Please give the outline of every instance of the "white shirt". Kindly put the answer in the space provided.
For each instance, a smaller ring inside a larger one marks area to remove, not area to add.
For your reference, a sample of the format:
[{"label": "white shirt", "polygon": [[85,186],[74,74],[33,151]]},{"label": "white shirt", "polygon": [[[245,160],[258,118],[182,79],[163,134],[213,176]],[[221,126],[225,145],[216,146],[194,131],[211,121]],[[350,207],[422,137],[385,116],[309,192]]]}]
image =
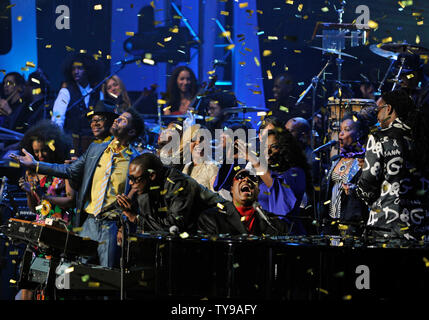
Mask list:
[{"label": "white shirt", "polygon": [[[70,91],[66,88],[62,88],[59,92],[57,97],[54,103],[52,116],[51,120],[59,126],[62,127],[64,126],[65,118],[66,111],[70,101]],[[81,93],[85,97],[84,100],[87,110],[89,107],[90,95],[85,96],[87,93],[93,92],[89,84],[84,88],[78,84],[78,87]],[[103,95],[100,90],[100,98],[102,101]]]}]

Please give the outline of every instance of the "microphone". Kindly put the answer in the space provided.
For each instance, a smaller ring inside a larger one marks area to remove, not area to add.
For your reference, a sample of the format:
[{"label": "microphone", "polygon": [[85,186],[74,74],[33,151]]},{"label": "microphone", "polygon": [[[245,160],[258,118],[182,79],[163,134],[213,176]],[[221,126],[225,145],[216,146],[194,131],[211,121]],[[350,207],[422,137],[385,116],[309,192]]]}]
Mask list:
[{"label": "microphone", "polygon": [[115,65],[123,65],[136,62],[137,61],[141,60],[144,58],[141,56],[135,56],[134,58],[124,59],[119,61],[114,64]]},{"label": "microphone", "polygon": [[313,150],[313,154],[314,153],[318,152],[328,147],[333,146],[338,144],[338,141],[334,140],[332,140],[328,142],[317,148]]},{"label": "microphone", "polygon": [[171,226],[169,229],[169,233],[173,235],[177,235],[179,232],[179,228],[175,225]]},{"label": "microphone", "polygon": [[253,204],[253,208],[257,211],[260,217],[272,228],[276,231],[278,232],[278,229],[273,226],[266,215],[263,211],[260,204],[258,202],[254,202]]}]

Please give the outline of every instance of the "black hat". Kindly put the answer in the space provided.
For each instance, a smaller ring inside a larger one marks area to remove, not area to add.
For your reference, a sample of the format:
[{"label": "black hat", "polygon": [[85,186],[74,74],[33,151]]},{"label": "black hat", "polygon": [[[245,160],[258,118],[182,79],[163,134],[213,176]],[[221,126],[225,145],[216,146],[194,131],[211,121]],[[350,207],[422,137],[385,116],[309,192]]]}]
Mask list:
[{"label": "black hat", "polygon": [[103,114],[109,117],[116,118],[120,115],[115,112],[116,106],[109,101],[105,100],[99,100],[93,110],[87,113],[87,117],[91,117],[94,115],[99,114]]}]

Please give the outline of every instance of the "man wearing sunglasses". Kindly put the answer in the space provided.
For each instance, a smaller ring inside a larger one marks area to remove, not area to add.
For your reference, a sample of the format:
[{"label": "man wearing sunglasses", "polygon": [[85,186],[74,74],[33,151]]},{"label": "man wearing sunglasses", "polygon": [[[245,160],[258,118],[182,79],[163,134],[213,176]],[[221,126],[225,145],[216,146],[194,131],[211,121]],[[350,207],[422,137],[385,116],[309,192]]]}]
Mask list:
[{"label": "man wearing sunglasses", "polygon": [[384,93],[377,101],[377,118],[382,130],[369,135],[362,172],[355,191],[360,198],[366,202],[370,210],[367,225],[373,228],[368,231],[374,236],[420,240],[426,232],[428,205],[427,186],[427,154],[427,142],[422,138],[427,136],[426,121],[423,113],[415,109],[413,101],[407,92],[402,89]]},{"label": "man wearing sunglasses", "polygon": [[37,161],[23,148],[24,156],[10,155],[14,160],[18,161],[23,165],[43,174],[70,179],[79,188],[76,204],[77,214],[74,225],[82,226],[80,236],[87,237],[100,242],[98,249],[99,264],[110,268],[117,264],[117,255],[118,251],[116,237],[117,233],[116,218],[109,214],[114,208],[117,194],[128,193],[129,187],[127,176],[129,164],[138,154],[130,143],[143,132],[144,126],[142,119],[138,112],[131,108],[115,119],[110,130],[114,140],[104,143],[92,143],[84,154],[71,164],[52,164]]},{"label": "man wearing sunglasses", "polygon": [[[247,169],[240,169],[235,175],[233,179],[231,189],[232,201],[226,203],[222,209],[218,208],[209,209],[202,213],[199,218],[198,223],[199,230],[204,233],[213,234],[229,234],[233,235],[248,234],[260,235],[263,234],[270,235],[287,234],[288,230],[288,224],[262,209],[257,202],[259,191],[259,186],[258,177],[252,174]],[[219,214],[219,211],[224,211],[226,214]]]},{"label": "man wearing sunglasses", "polygon": [[[189,177],[173,167],[164,165],[159,157],[154,154],[148,153],[144,153],[133,160],[130,165],[129,170],[129,180],[132,194],[137,194],[138,209],[133,209],[133,202],[129,197],[124,194],[117,196],[118,203],[122,208],[125,214],[131,222],[137,224],[137,232],[146,232],[161,231],[173,233],[181,233],[185,232],[192,233],[196,232],[196,224],[200,212],[209,208],[223,208],[226,201],[222,197],[196,182],[193,178]],[[117,239],[120,241],[120,234]]]}]

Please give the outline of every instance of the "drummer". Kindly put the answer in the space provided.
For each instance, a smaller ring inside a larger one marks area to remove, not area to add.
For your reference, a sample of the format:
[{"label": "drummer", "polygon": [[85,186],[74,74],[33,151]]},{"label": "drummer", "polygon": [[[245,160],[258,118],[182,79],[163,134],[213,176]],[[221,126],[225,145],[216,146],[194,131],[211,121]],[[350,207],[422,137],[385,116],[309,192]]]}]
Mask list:
[{"label": "drummer", "polygon": [[225,124],[229,119],[231,115],[230,113],[224,112],[227,108],[232,108],[237,106],[236,96],[231,92],[218,91],[213,93],[207,97],[208,102],[207,111],[208,116],[206,119],[206,125],[207,129],[211,132],[213,137],[215,134],[215,130],[224,128]]}]

